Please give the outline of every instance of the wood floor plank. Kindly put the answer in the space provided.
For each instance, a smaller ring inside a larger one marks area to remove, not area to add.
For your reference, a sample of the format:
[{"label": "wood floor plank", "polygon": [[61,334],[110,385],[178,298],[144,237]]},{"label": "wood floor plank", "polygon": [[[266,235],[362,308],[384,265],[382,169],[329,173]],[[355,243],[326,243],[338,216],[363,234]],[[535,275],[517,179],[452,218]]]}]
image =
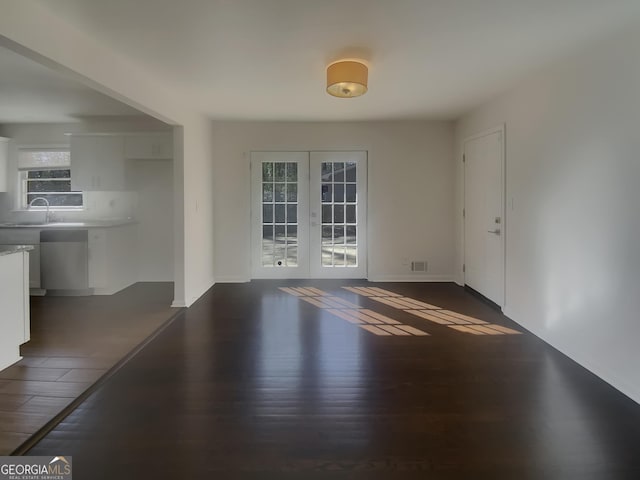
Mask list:
[{"label": "wood floor plank", "polygon": [[31,366],[35,367],[40,366],[48,359],[46,356],[42,356],[38,355],[36,356],[26,356],[21,359],[16,365],[23,366]]},{"label": "wood floor plank", "polygon": [[378,328],[379,328],[392,334],[392,335],[399,336],[409,336],[412,334],[404,330],[398,328],[396,327],[398,326],[382,324],[384,325],[379,325]]},{"label": "wood floor plank", "polygon": [[30,381],[10,380],[4,385],[0,385],[0,393],[24,395],[46,396],[59,397],[76,397],[90,386],[89,382],[80,383],[76,382],[62,382],[58,381],[54,382]]},{"label": "wood floor plank", "polygon": [[366,323],[361,320],[355,315],[351,311],[338,309],[328,309],[327,311],[334,315],[346,320],[351,323],[356,324],[361,324]]},{"label": "wood floor plank", "polygon": [[398,293],[387,290],[377,287],[370,287],[368,290],[382,296],[393,297],[401,297],[402,295]]},{"label": "wood floor plank", "polygon": [[294,296],[303,296],[303,294],[292,288],[286,287],[279,287],[279,290]]},{"label": "wood floor plank", "polygon": [[423,331],[411,326],[405,325],[395,325],[397,328],[416,336],[429,336],[429,333]]},{"label": "wood floor plank", "polygon": [[327,293],[322,290],[319,289],[314,287],[306,287],[306,290],[316,294],[317,295],[323,296],[328,295]]},{"label": "wood floor plank", "polygon": [[0,394],[0,411],[7,412],[14,411],[16,410],[27,401],[33,397],[29,395],[11,394]]},{"label": "wood floor plank", "polygon": [[57,397],[37,396],[33,396],[27,401],[17,408],[17,411],[24,414],[33,414],[31,413],[53,416],[58,413],[75,399],[75,397]]},{"label": "wood floor plank", "polygon": [[96,381],[108,371],[105,369],[92,369],[84,368],[82,369],[73,369],[69,370],[66,374],[59,378],[59,381],[64,382],[90,382],[92,383]]},{"label": "wood floor plank", "polygon": [[477,318],[449,310],[442,310],[438,313],[446,315],[447,317],[451,317],[458,318],[462,320],[465,320],[473,324],[486,324],[487,322]]},{"label": "wood floor plank", "polygon": [[497,330],[493,329],[488,326],[484,325],[468,325],[468,328],[478,331],[479,331],[488,335],[503,335],[504,333]]},{"label": "wood floor plank", "polygon": [[103,369],[110,368],[115,362],[117,358],[99,358],[90,356],[82,357],[51,357],[41,364],[41,367],[45,368],[64,369],[80,369],[84,368],[99,369]]},{"label": "wood floor plank", "polygon": [[401,297],[401,300],[412,308],[415,309],[422,309],[439,310],[442,308],[437,306],[424,302],[407,297]]},{"label": "wood floor plank", "polygon": [[371,325],[366,324],[368,325],[360,325],[360,329],[361,328],[375,335],[380,336],[390,336],[393,334],[377,326]]},{"label": "wood floor plank", "polygon": [[331,306],[324,303],[317,298],[315,297],[299,297],[301,301],[302,300],[315,306],[319,308],[335,308],[335,306]]},{"label": "wood floor plank", "polygon": [[341,298],[340,297],[330,296],[323,300],[331,299],[330,300],[342,306],[341,308],[357,309],[361,307],[358,305]]},{"label": "wood floor plank", "polygon": [[474,329],[469,325],[449,325],[449,328],[453,329],[460,332],[473,334],[474,335],[485,335],[487,334],[479,330]]},{"label": "wood floor plank", "polygon": [[407,310],[407,314],[408,313],[433,322],[444,325],[450,325],[453,323],[449,320],[446,320],[440,317],[434,315],[429,311],[411,310]]},{"label": "wood floor plank", "polygon": [[7,432],[0,432],[0,455],[8,455],[12,452],[29,438],[30,434],[25,433]]},{"label": "wood floor plank", "polygon": [[518,331],[510,328],[499,325],[493,324],[487,324],[486,327],[493,329],[506,334],[520,334],[522,333]]},{"label": "wood floor plank", "polygon": [[55,381],[70,371],[69,369],[34,367],[19,365],[15,365],[0,372],[0,379],[19,380],[52,381]]},{"label": "wood floor plank", "polygon": [[383,322],[383,323],[392,324],[397,324],[402,323],[396,320],[381,314],[370,309],[362,309],[361,308],[360,313],[379,320]]},{"label": "wood floor plank", "polygon": [[370,292],[365,288],[361,287],[341,287],[344,289],[353,293],[364,296],[368,297],[377,295],[376,293]]},{"label": "wood floor plank", "polygon": [[51,418],[47,415],[30,413],[28,414],[16,412],[0,412],[0,432],[5,433],[5,432],[14,433],[33,434],[48,422]]},{"label": "wood floor plank", "polygon": [[414,307],[406,304],[400,303],[396,298],[386,297],[369,297],[374,301],[385,304],[393,308],[400,310],[413,309]]}]

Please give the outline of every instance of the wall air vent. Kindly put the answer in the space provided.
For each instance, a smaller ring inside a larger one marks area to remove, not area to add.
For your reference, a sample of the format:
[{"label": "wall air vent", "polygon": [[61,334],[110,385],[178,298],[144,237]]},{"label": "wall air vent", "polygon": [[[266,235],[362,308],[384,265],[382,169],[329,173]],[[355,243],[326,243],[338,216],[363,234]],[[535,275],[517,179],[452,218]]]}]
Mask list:
[{"label": "wall air vent", "polygon": [[411,264],[411,271],[414,272],[426,272],[427,270],[427,261],[412,261]]}]

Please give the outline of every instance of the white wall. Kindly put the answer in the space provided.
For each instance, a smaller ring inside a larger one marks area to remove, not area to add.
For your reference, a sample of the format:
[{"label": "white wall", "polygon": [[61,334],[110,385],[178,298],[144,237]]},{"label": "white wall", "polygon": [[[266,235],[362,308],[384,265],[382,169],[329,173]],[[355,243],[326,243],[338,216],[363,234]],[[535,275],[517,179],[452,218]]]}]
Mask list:
[{"label": "white wall", "polygon": [[175,256],[175,290],[174,306],[189,305],[214,283],[213,245],[212,156],[210,120],[198,111],[198,105],[190,105],[159,78],[139,63],[134,63],[124,56],[97,42],[90,32],[83,31],[31,0],[14,1],[2,0],[0,4],[2,11],[0,18],[0,45],[10,49],[66,74],[99,91],[115,98],[169,124],[178,126],[174,137],[175,213],[176,227],[174,240]]},{"label": "white wall", "polygon": [[[448,122],[410,122],[318,123],[242,122],[213,122],[215,181],[215,253],[216,277],[218,281],[247,281],[250,277],[250,183],[249,164],[251,151],[268,150],[368,150],[368,182],[369,278],[373,280],[450,280],[453,274],[454,254],[454,237],[453,204],[454,170],[452,160],[453,125]],[[410,273],[408,265],[402,265],[403,257],[429,261],[428,275]]]},{"label": "white wall", "polygon": [[[462,206],[461,144],[464,138],[504,122],[506,126],[506,179],[507,199],[506,232],[506,314],[640,403],[640,315],[640,190],[637,185],[640,178],[640,55],[640,25],[606,39],[532,76],[511,91],[465,116],[456,126],[457,206]],[[457,273],[460,281],[462,244],[461,225],[458,221]]]}]

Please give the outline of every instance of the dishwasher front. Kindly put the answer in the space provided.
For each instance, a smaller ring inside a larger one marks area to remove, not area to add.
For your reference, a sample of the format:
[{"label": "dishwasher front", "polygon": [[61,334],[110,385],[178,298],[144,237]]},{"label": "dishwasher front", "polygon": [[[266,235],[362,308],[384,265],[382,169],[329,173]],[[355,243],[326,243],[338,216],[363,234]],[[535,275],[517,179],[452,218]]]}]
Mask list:
[{"label": "dishwasher front", "polygon": [[40,234],[41,280],[41,288],[47,290],[47,295],[72,295],[76,296],[89,295],[93,293],[88,284],[88,230],[42,230]]}]

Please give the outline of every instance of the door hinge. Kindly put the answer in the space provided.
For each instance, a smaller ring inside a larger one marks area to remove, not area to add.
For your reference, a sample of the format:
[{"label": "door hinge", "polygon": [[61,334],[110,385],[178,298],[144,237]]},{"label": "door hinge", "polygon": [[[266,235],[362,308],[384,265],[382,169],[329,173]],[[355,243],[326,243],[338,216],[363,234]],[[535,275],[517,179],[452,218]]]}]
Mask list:
[{"label": "door hinge", "polygon": [[466,161],[466,156],[467,155],[463,154],[463,157],[462,160],[464,164]]},{"label": "door hinge", "polygon": [[466,210],[467,209],[463,208],[462,213],[463,218],[465,218],[466,214]]},{"label": "door hinge", "polygon": [[467,272],[466,271],[466,266],[467,265],[463,264],[462,269],[463,273]]}]

